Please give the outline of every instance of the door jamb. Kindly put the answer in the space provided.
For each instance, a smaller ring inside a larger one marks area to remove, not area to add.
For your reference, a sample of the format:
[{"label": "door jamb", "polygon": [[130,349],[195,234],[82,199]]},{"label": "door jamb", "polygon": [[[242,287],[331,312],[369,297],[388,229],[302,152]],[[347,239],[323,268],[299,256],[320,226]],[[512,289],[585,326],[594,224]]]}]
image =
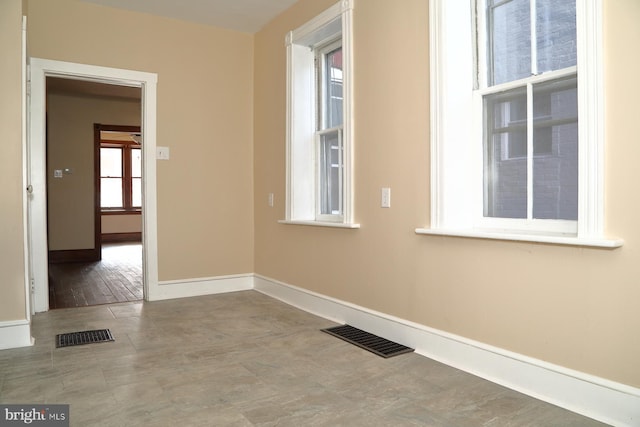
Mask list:
[{"label": "door jamb", "polygon": [[97,82],[123,86],[140,87],[142,94],[142,114],[141,127],[145,138],[143,146],[143,211],[142,215],[143,239],[143,283],[145,300],[153,300],[158,293],[157,226],[156,165],[156,100],[157,74],[144,72],[35,58],[30,58],[30,90],[28,151],[30,168],[28,172],[29,185],[33,190],[29,198],[30,207],[27,214],[29,219],[30,241],[25,241],[25,245],[30,244],[29,257],[33,267],[33,311],[38,312],[47,311],[49,307],[48,288],[48,264],[46,206],[46,148],[45,143],[46,77],[57,77]]}]

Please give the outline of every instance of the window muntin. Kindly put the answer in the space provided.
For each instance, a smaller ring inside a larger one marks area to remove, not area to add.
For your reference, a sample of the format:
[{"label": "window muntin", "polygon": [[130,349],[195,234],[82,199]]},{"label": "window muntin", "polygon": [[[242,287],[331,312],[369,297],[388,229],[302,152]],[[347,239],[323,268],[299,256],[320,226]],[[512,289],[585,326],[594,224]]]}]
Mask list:
[{"label": "window muntin", "polygon": [[[484,147],[484,165],[483,218],[521,219],[526,222],[503,224],[508,227],[528,228],[535,219],[576,221],[578,216],[578,171],[576,47],[576,16],[575,0],[548,1],[538,0],[487,0],[485,15],[479,16],[479,31],[485,35],[477,41],[486,40],[486,56],[478,55],[478,76],[486,76],[486,82],[480,82],[479,94],[482,98]],[[575,224],[564,224],[565,231],[575,231]]]}]

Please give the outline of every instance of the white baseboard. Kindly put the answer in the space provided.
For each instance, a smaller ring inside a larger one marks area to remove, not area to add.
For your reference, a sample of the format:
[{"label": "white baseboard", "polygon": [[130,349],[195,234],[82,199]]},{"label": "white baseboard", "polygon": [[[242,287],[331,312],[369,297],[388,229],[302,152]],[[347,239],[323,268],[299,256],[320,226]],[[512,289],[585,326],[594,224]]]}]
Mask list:
[{"label": "white baseboard", "polygon": [[253,289],[253,274],[245,275],[223,276],[218,277],[169,281],[159,282],[157,287],[149,291],[148,300],[153,301],[189,297],[248,290]]},{"label": "white baseboard", "polygon": [[31,337],[30,328],[30,322],[27,320],[18,320],[20,321],[0,322],[0,350],[23,347],[32,346],[35,340]]},{"label": "white baseboard", "polygon": [[255,290],[306,311],[339,323],[347,323],[353,326],[416,349],[417,353],[504,386],[577,413],[614,426],[640,427],[640,389],[569,369],[458,336],[371,310],[264,277],[256,275],[253,282]]}]

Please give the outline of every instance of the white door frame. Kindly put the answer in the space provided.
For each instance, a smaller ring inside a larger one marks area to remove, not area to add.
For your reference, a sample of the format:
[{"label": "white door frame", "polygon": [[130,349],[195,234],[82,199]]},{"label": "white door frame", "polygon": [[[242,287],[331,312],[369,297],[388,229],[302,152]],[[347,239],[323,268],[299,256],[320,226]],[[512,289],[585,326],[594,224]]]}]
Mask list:
[{"label": "white door frame", "polygon": [[144,137],[142,149],[143,153],[143,207],[142,211],[143,247],[143,283],[145,300],[152,300],[158,292],[157,231],[156,164],[156,96],[157,74],[144,72],[34,58],[30,58],[30,85],[28,155],[28,177],[32,192],[29,197],[28,217],[30,241],[25,241],[25,245],[29,245],[29,256],[32,267],[33,312],[43,312],[49,310],[47,222],[46,153],[45,137],[46,127],[46,77],[56,77],[89,81],[123,86],[140,87],[142,94],[142,121],[141,126]]}]

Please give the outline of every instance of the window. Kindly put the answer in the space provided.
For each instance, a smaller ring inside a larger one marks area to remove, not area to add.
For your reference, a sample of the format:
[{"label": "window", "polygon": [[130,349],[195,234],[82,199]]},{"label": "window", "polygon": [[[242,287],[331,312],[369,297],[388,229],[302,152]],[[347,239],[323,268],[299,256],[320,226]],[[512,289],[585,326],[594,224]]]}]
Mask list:
[{"label": "window", "polygon": [[425,234],[439,234],[600,246],[619,246],[622,241],[603,238],[603,122],[601,16],[601,0],[474,0],[430,0],[431,80],[432,107],[431,112],[431,228],[416,231]]},{"label": "window", "polygon": [[140,211],[142,204],[142,163],[140,146],[133,141],[123,141],[111,140],[107,142],[102,141],[100,148],[100,198],[102,211]]},{"label": "window", "polygon": [[351,82],[351,1],[342,1],[287,35],[287,198],[286,219],[282,223],[296,223],[354,228],[359,226],[353,223],[352,167]]},{"label": "window", "polygon": [[[484,5],[479,1],[476,16],[479,54],[476,61],[478,94],[482,99],[483,132],[484,142],[484,173],[483,218],[509,218],[522,220],[522,229],[538,219],[576,221],[578,216],[578,139],[576,27],[576,0],[487,0]],[[575,224],[556,224],[557,229],[575,233]],[[486,46],[479,41],[486,40]]]}]

